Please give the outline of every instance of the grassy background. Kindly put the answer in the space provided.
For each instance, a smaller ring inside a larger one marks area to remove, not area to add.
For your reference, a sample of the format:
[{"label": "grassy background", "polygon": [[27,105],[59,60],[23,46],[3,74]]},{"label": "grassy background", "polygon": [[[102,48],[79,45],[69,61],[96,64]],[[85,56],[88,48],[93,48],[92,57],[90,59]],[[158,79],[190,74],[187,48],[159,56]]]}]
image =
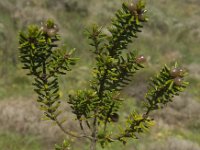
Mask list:
[{"label": "grassy background", "polygon": [[[10,0],[4,1],[0,0],[0,58],[1,62],[0,67],[0,132],[0,149],[7,150],[44,150],[51,149],[55,142],[61,141],[63,136],[58,129],[49,123],[40,120],[41,113],[34,102],[36,96],[32,90],[31,83],[31,78],[27,77],[22,69],[18,59],[18,40],[17,38],[19,30],[23,30],[26,26],[32,23],[40,24],[40,22],[48,18],[52,18],[58,23],[62,40],[61,44],[65,44],[69,49],[76,47],[76,56],[81,59],[72,72],[60,79],[62,89],[63,99],[66,99],[66,91],[70,91],[74,89],[81,89],[87,86],[90,75],[91,68],[93,64],[92,55],[84,34],[85,29],[89,27],[92,23],[97,23],[106,28],[110,25],[110,20],[113,16],[115,11],[120,8],[121,0],[57,0]],[[141,101],[145,92],[148,79],[165,64],[172,64],[177,61],[188,70],[189,74],[187,80],[191,83],[186,92],[179,97],[175,98],[174,102],[158,113],[153,114],[157,123],[148,134],[142,135],[140,140],[132,141],[125,147],[120,144],[114,144],[106,149],[127,150],[163,150],[200,150],[200,119],[199,115],[200,111],[200,49],[200,15],[200,0],[152,0],[147,2],[149,21],[144,27],[143,32],[139,34],[139,38],[135,40],[129,47],[130,50],[136,50],[147,57],[148,61],[146,69],[136,74],[132,83],[123,90],[123,95],[127,98],[127,102],[122,109],[122,119],[132,109],[142,110],[141,105]],[[67,126],[72,129],[75,125],[69,120],[74,116],[70,116]],[[84,141],[80,144],[84,147],[79,149],[88,149]],[[76,145],[80,143],[73,143],[73,149],[75,149]]]}]

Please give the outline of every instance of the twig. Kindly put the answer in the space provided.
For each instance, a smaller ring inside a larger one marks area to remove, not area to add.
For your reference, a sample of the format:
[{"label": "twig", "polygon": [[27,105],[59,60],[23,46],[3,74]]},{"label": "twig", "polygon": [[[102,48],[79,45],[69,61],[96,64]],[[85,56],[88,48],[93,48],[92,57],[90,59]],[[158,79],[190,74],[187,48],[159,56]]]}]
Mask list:
[{"label": "twig", "polygon": [[87,135],[78,135],[69,131],[68,132],[56,118],[55,121],[61,130],[66,134],[76,138],[87,138],[91,140],[92,140],[92,137]]}]

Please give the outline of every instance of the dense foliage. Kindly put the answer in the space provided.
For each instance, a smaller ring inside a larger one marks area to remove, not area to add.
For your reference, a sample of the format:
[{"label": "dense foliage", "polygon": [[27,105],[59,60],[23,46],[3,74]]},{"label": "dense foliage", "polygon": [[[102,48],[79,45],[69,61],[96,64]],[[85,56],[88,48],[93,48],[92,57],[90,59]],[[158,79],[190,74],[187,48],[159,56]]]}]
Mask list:
[{"label": "dense foliage", "polygon": [[[28,75],[31,75],[35,78],[33,84],[38,95],[38,100],[46,118],[55,122],[61,129],[65,133],[71,136],[79,138],[88,138],[91,142],[91,150],[95,150],[99,141],[103,148],[106,144],[119,141],[125,144],[129,138],[138,138],[138,134],[146,131],[154,124],[153,119],[148,115],[153,111],[163,107],[169,102],[171,102],[173,97],[183,91],[188,83],[183,81],[185,75],[185,71],[176,65],[170,68],[166,66],[153,78],[149,84],[149,89],[146,95],[146,100],[144,103],[145,111],[142,115],[135,111],[131,113],[124,124],[120,128],[119,132],[110,130],[109,125],[119,122],[120,117],[119,108],[126,101],[121,98],[120,91],[124,86],[128,85],[135,73],[144,67],[145,57],[137,54],[136,50],[127,50],[128,44],[132,42],[132,38],[137,38],[137,33],[141,31],[143,24],[147,21],[146,16],[145,3],[141,0],[136,3],[123,3],[121,10],[117,11],[115,17],[112,21],[112,25],[108,30],[110,34],[105,34],[100,26],[94,25],[88,32],[88,37],[90,40],[90,44],[93,48],[92,52],[94,53],[96,64],[92,71],[93,76],[88,89],[75,91],[75,94],[69,95],[68,101],[76,118],[79,123],[82,133],[77,133],[69,131],[62,126],[63,121],[57,118],[62,113],[59,109],[60,104],[59,93],[59,89],[58,76],[68,73],[77,60],[71,56],[73,51],[66,51],[65,48],[58,48],[57,43],[60,39],[58,33],[58,27],[53,21],[49,20],[43,23],[41,28],[31,25],[26,33],[20,32],[20,55],[21,61],[25,66],[22,68],[29,70]],[[64,149],[64,146],[57,146],[57,149]]]}]

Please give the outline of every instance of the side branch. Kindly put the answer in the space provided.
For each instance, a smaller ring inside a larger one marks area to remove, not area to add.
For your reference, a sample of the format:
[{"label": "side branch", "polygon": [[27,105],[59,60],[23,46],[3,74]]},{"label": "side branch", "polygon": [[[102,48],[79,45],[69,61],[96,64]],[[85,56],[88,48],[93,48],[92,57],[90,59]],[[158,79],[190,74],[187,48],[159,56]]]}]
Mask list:
[{"label": "side branch", "polygon": [[56,119],[55,120],[55,121],[59,128],[66,134],[73,137],[78,138],[86,138],[92,140],[92,137],[87,135],[81,135],[74,133],[71,132],[65,129],[60,122]]}]

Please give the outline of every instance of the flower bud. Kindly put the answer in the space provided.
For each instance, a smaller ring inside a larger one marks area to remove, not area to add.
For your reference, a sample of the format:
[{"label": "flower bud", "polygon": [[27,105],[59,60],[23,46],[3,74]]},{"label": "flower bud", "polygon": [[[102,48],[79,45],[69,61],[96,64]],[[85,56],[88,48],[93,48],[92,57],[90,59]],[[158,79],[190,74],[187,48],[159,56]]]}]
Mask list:
[{"label": "flower bud", "polygon": [[40,29],[40,31],[44,32],[42,33],[47,33],[47,27],[44,25],[42,25]]},{"label": "flower bud", "polygon": [[114,113],[110,115],[110,118],[112,122],[118,122],[119,118],[119,115],[116,113]]},{"label": "flower bud", "polygon": [[52,37],[56,35],[57,31],[53,28],[47,30],[47,35],[50,37]]},{"label": "flower bud", "polygon": [[173,77],[178,77],[179,75],[179,69],[178,68],[174,68],[170,71],[170,75]]},{"label": "flower bud", "polygon": [[179,70],[179,76],[182,77],[184,76],[185,72],[185,70],[181,68]]},{"label": "flower bud", "polygon": [[147,20],[144,19],[146,19],[144,15],[143,14],[139,14],[138,17],[139,21],[143,22]]},{"label": "flower bud", "polygon": [[180,68],[174,68],[170,71],[170,75],[173,77],[183,77],[185,72],[184,69]]},{"label": "flower bud", "polygon": [[134,3],[130,3],[127,7],[130,12],[132,15],[136,15],[137,13],[137,7]]},{"label": "flower bud", "polygon": [[146,62],[146,58],[142,55],[141,55],[137,57],[136,58],[136,63],[140,64]]},{"label": "flower bud", "polygon": [[55,24],[54,23],[53,29],[57,30],[55,31],[58,32],[59,30],[59,29],[57,25]]},{"label": "flower bud", "polygon": [[180,86],[182,83],[182,78],[178,77],[177,76],[174,80],[174,84],[178,86]]}]

